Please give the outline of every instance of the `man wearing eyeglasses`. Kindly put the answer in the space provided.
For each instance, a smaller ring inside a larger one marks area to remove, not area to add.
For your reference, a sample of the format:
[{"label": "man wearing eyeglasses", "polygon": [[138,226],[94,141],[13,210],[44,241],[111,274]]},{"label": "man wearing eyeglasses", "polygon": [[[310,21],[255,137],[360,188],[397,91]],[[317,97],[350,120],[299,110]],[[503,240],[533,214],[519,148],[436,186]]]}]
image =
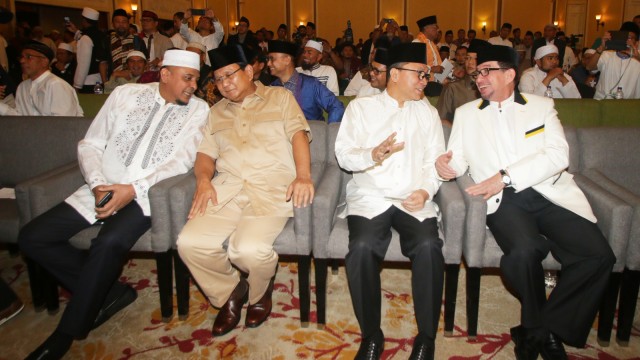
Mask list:
[{"label": "man wearing eyeglasses", "polygon": [[[25,80],[20,83],[16,91],[15,108],[0,101],[0,115],[47,116],[83,116],[83,111],[80,106],[75,90],[64,80],[50,72],[49,65],[54,56],[53,51],[48,46],[36,41],[31,41],[24,46],[19,60]],[[0,86],[2,93],[6,86]]]},{"label": "man wearing eyeglasses", "polygon": [[[517,359],[536,359],[539,353],[545,360],[568,359],[562,343],[577,347],[584,347],[616,258],[596,223],[596,219],[585,196],[565,169],[569,166],[569,150],[562,127],[551,99],[529,94],[522,94],[515,89],[516,69],[515,53],[510,47],[490,46],[479,51],[477,71],[473,75],[483,100],[471,101],[457,109],[447,152],[437,158],[436,168],[441,179],[451,180],[468,172],[476,183],[465,190],[471,196],[482,196],[487,202],[487,225],[504,254],[499,265],[505,282],[521,302],[521,325],[510,329]],[[550,251],[561,264],[562,275],[547,301],[542,263]]]},{"label": "man wearing eyeglasses", "polygon": [[577,86],[570,75],[566,74],[559,65],[559,55],[557,47],[552,44],[538,47],[534,56],[536,64],[534,67],[527,70],[522,74],[519,86],[519,90],[525,93],[529,93],[541,96],[544,96],[549,86],[551,87],[553,98],[582,98]]},{"label": "man wearing eyeglasses", "polygon": [[295,59],[297,52],[297,45],[293,43],[271,40],[268,44],[268,65],[271,75],[277,78],[272,84],[272,86],[282,86],[291,92],[294,96],[298,104],[301,108],[307,120],[324,120],[323,110],[327,112],[329,123],[341,121],[344,111],[344,106],[331,91],[316,78],[312,76],[297,72],[295,69]]},{"label": "man wearing eyeglasses", "polygon": [[364,84],[359,89],[356,96],[358,98],[378,94],[385,90],[387,83],[387,73],[388,69],[387,67],[389,55],[386,48],[379,47],[374,50],[375,52],[374,58],[368,66],[369,77],[369,81],[363,80]]},{"label": "man wearing eyeglasses", "polygon": [[382,93],[353,100],[348,106],[336,140],[335,151],[340,167],[353,172],[353,178],[347,186],[346,209],[340,216],[347,218],[349,231],[349,250],[345,262],[350,292],[354,309],[363,337],[355,359],[379,359],[384,348],[384,337],[381,327],[381,290],[379,269],[391,239],[391,227],[399,233],[402,251],[412,262],[412,291],[418,333],[414,341],[410,359],[434,359],[435,341],[440,313],[444,273],[443,242],[439,239],[435,207],[432,201],[440,185],[434,166],[435,160],[444,148],[444,137],[437,110],[423,100],[423,91],[427,84],[426,45],[422,43],[403,43],[390,48],[387,72],[387,88]]},{"label": "man wearing eyeglasses", "polygon": [[[195,165],[196,189],[187,223],[178,238],[178,251],[211,304],[220,309],[211,330],[214,336],[221,336],[234,329],[239,322],[243,303],[249,302],[245,325],[252,328],[260,326],[270,315],[272,304],[271,297],[278,256],[272,245],[293,213],[293,207],[306,207],[313,201],[314,187],[311,179],[309,142],[311,138],[309,125],[291,93],[281,87],[267,87],[253,80],[253,69],[239,45],[230,45],[209,52],[216,85],[224,98],[213,106],[203,140],[198,149]],[[247,273],[248,278],[241,276],[240,271]]]}]

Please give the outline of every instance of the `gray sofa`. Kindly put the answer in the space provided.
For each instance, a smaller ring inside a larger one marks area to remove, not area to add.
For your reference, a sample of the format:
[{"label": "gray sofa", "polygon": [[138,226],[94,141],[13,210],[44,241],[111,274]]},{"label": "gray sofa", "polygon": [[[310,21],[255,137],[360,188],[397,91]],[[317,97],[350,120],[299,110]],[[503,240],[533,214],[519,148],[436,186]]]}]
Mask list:
[{"label": "gray sofa", "polygon": [[[569,171],[574,175],[574,179],[586,195],[598,220],[598,225],[609,242],[617,259],[610,281],[610,286],[603,300],[600,310],[599,333],[610,333],[615,309],[615,303],[620,276],[627,258],[626,253],[631,223],[632,209],[625,201],[611,194],[585,175],[586,157],[592,157],[594,151],[608,157],[607,149],[615,139],[610,136],[606,127],[592,128],[587,131],[594,135],[590,137],[580,136],[581,132],[587,130],[565,127],[565,134],[570,147],[570,158]],[[463,256],[467,266],[467,312],[469,337],[476,337],[477,327],[481,268],[499,268],[500,259],[503,254],[490,231],[486,227],[486,201],[480,196],[472,197],[463,190],[474,184],[470,177],[464,176],[457,179],[467,206],[465,233],[463,244]],[[560,270],[560,265],[550,253],[543,262],[543,268],[550,270]],[[619,146],[632,146],[630,141]]]},{"label": "gray sofa", "polygon": [[[34,218],[61,202],[84,183],[77,162],[77,144],[84,136],[92,120],[88,118],[68,117],[0,117],[3,134],[0,138],[0,179],[2,186],[15,187],[16,201],[3,200],[0,204],[0,232],[3,242],[16,243],[19,228]],[[148,191],[153,214],[152,228],[139,239],[132,251],[154,253],[157,263],[162,317],[163,321],[169,321],[173,313],[173,284],[172,258],[173,254],[169,215],[168,191],[179,178],[170,178],[156,184]],[[58,307],[58,291],[54,281],[36,264],[27,259],[34,306],[40,309],[46,306],[50,313],[56,312]],[[97,233],[100,225],[96,225],[72,237],[71,243],[79,248],[88,249],[91,240]]]}]

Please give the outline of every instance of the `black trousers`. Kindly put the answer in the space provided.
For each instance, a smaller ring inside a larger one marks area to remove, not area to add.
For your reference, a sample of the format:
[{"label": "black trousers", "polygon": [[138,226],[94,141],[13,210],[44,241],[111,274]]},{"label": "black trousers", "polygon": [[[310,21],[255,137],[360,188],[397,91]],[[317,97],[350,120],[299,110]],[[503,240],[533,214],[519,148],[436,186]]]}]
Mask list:
[{"label": "black trousers", "polygon": [[17,299],[17,295],[15,293],[3,279],[0,279],[0,311],[1,311],[7,308]]},{"label": "black trousers", "polygon": [[[503,194],[502,202],[497,211],[487,217],[487,224],[504,253],[500,265],[505,283],[514,290],[522,305],[521,322],[525,328],[545,329],[559,336],[566,343],[575,347],[584,347],[615,261],[615,256],[602,233],[596,225],[574,213],[552,203],[537,192],[530,188],[517,193],[511,188],[506,188]],[[544,273],[541,262],[549,252],[562,264],[562,275],[547,301],[544,284]]]},{"label": "black trousers", "polygon": [[429,218],[422,222],[393,206],[385,212],[371,219],[359,216],[348,216],[349,240],[349,250],[345,262],[348,281],[354,310],[364,338],[369,337],[379,330],[381,325],[381,300],[380,267],[390,243],[392,226],[399,234],[402,254],[411,259],[412,273],[412,292],[418,331],[432,341],[436,338],[442,300],[444,269],[444,258],[442,252],[443,241],[439,239],[436,218]]},{"label": "black trousers", "polygon": [[122,293],[124,285],[117,281],[129,251],[139,237],[149,229],[151,224],[150,217],[144,215],[142,210],[136,202],[132,202],[104,221],[96,238],[92,239],[89,251],[78,249],[69,243],[69,239],[82,230],[92,225],[68,204],[62,203],[28,223],[20,232],[18,242],[25,255],[38,263],[51,273],[61,284],[71,292],[72,296],[64,311],[57,330],[78,338],[84,338],[91,329],[99,311],[105,300],[115,297]]}]

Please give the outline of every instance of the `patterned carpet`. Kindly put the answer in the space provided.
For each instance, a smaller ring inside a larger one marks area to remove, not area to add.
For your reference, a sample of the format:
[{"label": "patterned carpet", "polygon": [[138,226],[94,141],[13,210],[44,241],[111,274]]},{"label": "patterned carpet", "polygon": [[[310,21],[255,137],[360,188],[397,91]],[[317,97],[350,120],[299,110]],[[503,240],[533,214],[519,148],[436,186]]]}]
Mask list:
[{"label": "patterned carpet", "polygon": [[[176,316],[169,324],[161,323],[154,260],[135,258],[127,263],[122,278],[138,290],[138,300],[92,333],[84,341],[76,341],[65,359],[353,359],[360,341],[357,323],[351,306],[344,268],[336,275],[329,274],[327,301],[327,327],[319,331],[313,322],[308,328],[300,328],[298,308],[296,266],[290,263],[280,263],[274,293],[274,307],[270,319],[257,329],[249,329],[242,325],[222,338],[212,338],[210,328],[217,311],[206,303],[196,287],[192,285],[190,316],[186,321],[179,321]],[[519,304],[505,289],[497,275],[483,275],[480,306],[479,335],[476,342],[468,341],[465,334],[466,320],[464,305],[464,270],[461,270],[454,336],[447,339],[439,333],[436,344],[436,358],[456,360],[495,359],[513,359],[513,349],[508,330],[518,322]],[[0,328],[0,359],[22,359],[45,339],[56,326],[62,312],[52,316],[45,312],[35,313],[30,302],[28,279],[25,266],[20,258],[10,258],[5,250],[0,255],[0,274],[27,303],[23,312]],[[405,359],[409,356],[416,329],[413,313],[408,269],[384,269],[382,273],[383,297],[383,328],[386,338],[383,359]],[[567,348],[571,359],[640,359],[640,317],[637,313],[630,347],[619,347],[614,341],[610,347],[600,348],[595,341],[595,329],[591,333],[586,349]],[[61,300],[66,301],[68,294],[61,292]]]}]

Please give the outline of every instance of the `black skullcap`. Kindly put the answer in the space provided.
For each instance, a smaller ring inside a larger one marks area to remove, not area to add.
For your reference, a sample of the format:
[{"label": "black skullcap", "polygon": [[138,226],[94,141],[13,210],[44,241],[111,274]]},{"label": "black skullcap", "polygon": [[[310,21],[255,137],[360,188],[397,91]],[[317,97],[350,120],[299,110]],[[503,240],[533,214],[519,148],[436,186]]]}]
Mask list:
[{"label": "black skullcap", "polygon": [[440,47],[439,51],[442,52],[450,52],[450,48],[448,46],[444,46],[444,45]]},{"label": "black skullcap", "polygon": [[375,54],[374,61],[384,65],[389,66],[390,64],[388,63],[389,59],[389,53],[387,49],[385,48],[376,48]]},{"label": "black skullcap", "polygon": [[400,25],[400,30],[402,31],[406,31],[408,32],[409,30],[407,25],[402,25],[401,27]]},{"label": "black skullcap", "polygon": [[285,41],[270,40],[268,43],[268,53],[282,53],[287,54],[295,58],[297,54],[298,46],[294,43]]},{"label": "black skullcap", "polygon": [[437,23],[437,19],[435,15],[431,16],[428,16],[421,19],[417,21],[417,24],[420,30],[422,30],[425,26],[435,24]]},{"label": "black skullcap", "polygon": [[419,63],[426,64],[426,44],[419,42],[413,42],[411,43],[403,43],[393,46],[389,51],[389,57],[388,64],[392,65],[396,63],[406,62]]},{"label": "black skullcap", "polygon": [[507,63],[515,67],[516,63],[516,54],[513,48],[507,46],[495,45],[489,45],[491,46],[482,47],[479,51],[477,57],[477,65],[490,61],[495,61],[500,62]]},{"label": "black skullcap", "polygon": [[453,31],[451,30],[447,30],[445,33],[445,35],[453,35]]},{"label": "black skullcap", "polygon": [[117,9],[113,12],[112,17],[112,19],[116,17],[117,16],[121,16],[129,18],[129,16],[125,10],[123,9]]},{"label": "black skullcap", "polygon": [[376,48],[380,47],[388,49],[391,47],[391,42],[387,36],[381,36],[377,38],[373,46]]},{"label": "black skullcap", "polygon": [[312,22],[307,22],[307,25],[305,26],[310,27],[315,30],[316,28],[315,24]]},{"label": "black skullcap", "polygon": [[512,28],[512,24],[507,22],[505,22],[502,26],[502,28],[507,28],[511,30]]},{"label": "black skullcap", "polygon": [[632,32],[636,34],[636,40],[638,40],[639,30],[639,29],[638,25],[633,22],[629,21],[623,23],[620,29],[620,31],[625,31]]},{"label": "black skullcap", "polygon": [[49,62],[53,59],[55,55],[52,49],[48,46],[40,42],[32,40],[23,46],[23,49],[30,49],[40,53],[48,58]]},{"label": "black skullcap", "polygon": [[288,28],[286,24],[280,24],[278,28],[278,30],[281,29],[287,30]]},{"label": "black skullcap", "polygon": [[230,46],[221,47],[208,51],[209,58],[211,63],[212,71],[214,71],[229,65],[234,64],[248,64],[248,62],[244,52],[240,45],[228,45]]},{"label": "black skullcap", "polygon": [[243,16],[242,16],[239,21],[240,22],[244,22],[248,25],[246,26],[249,27],[250,23],[248,19],[249,18],[247,18]]},{"label": "black skullcap", "polygon": [[13,13],[8,9],[4,7],[0,7],[0,24],[6,24],[12,21],[13,19]]},{"label": "black skullcap", "polygon": [[479,39],[474,39],[469,43],[468,52],[475,53],[479,53],[480,49],[487,46],[491,46],[491,44],[487,41]]}]

